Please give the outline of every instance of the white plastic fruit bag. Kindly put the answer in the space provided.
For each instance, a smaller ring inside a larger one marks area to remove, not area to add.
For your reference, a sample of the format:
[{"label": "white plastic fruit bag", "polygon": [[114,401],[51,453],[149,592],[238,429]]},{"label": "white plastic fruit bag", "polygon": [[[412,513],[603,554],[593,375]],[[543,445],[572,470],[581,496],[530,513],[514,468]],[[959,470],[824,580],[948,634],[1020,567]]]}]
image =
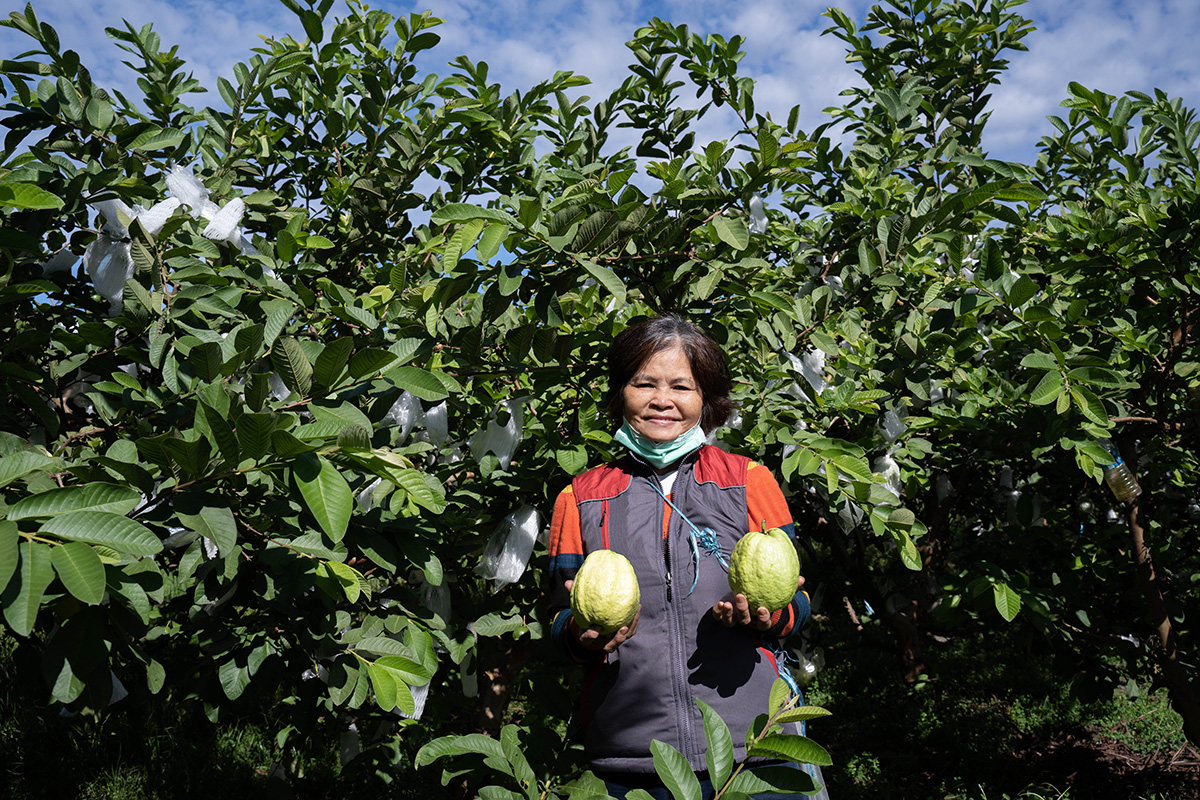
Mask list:
[{"label": "white plastic fruit bag", "polygon": [[394,441],[402,442],[408,437],[414,426],[422,420],[424,415],[419,398],[406,391],[404,391],[391,407],[383,419],[382,424],[396,427],[400,431],[394,436]]},{"label": "white plastic fruit bag", "polygon": [[507,585],[520,579],[527,565],[540,531],[540,515],[533,506],[525,504],[507,516],[494,531],[490,538],[477,571],[484,578],[493,581],[493,592],[497,592]]},{"label": "white plastic fruit bag", "polygon": [[524,396],[503,401],[502,406],[508,413],[508,419],[502,426],[497,419],[498,413],[492,414],[484,427],[470,438],[469,447],[473,456],[478,462],[488,453],[495,454],[502,469],[507,470],[511,463],[511,459],[522,439],[524,416],[524,406],[531,398]]}]

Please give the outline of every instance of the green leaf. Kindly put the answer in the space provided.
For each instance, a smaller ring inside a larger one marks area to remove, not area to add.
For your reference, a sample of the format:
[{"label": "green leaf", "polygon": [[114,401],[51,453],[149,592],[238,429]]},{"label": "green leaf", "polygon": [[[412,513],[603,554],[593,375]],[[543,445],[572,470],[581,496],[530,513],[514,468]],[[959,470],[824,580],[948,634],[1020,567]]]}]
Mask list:
[{"label": "green leaf", "polygon": [[220,684],[227,698],[234,701],[241,696],[249,685],[251,676],[247,667],[238,663],[235,659],[231,659],[220,664],[217,671]]},{"label": "green leaf", "polygon": [[288,459],[301,454],[315,452],[320,449],[318,446],[298,438],[289,431],[276,429],[271,433],[271,444],[275,455],[282,459]]},{"label": "green leaf", "polygon": [[383,476],[405,491],[410,498],[419,505],[434,513],[441,513],[446,507],[445,491],[435,481],[431,481],[431,476],[416,469],[407,469],[391,469]]},{"label": "green leaf", "polygon": [[367,427],[352,424],[344,427],[339,431],[337,438],[337,445],[340,449],[347,450],[351,449],[366,450],[371,450],[371,431]]},{"label": "green leaf", "polygon": [[336,246],[334,242],[324,236],[309,234],[305,240],[304,247],[308,249],[330,249]]},{"label": "green leaf", "polygon": [[702,795],[699,780],[684,756],[671,746],[658,740],[652,740],[651,747],[653,762],[658,776],[676,800],[701,800]]},{"label": "green leaf", "polygon": [[493,612],[478,618],[473,624],[472,629],[477,636],[501,636],[505,634],[524,629],[526,627],[522,617],[515,615],[506,617],[502,614]]},{"label": "green leaf", "polygon": [[1101,367],[1090,366],[1071,369],[1067,375],[1073,380],[1100,387],[1117,389],[1136,388],[1138,384],[1127,379],[1121,374],[1114,370]]},{"label": "green leaf", "polygon": [[1074,384],[1070,389],[1070,394],[1076,405],[1089,420],[1101,426],[1108,426],[1109,420],[1102,401],[1086,387]]},{"label": "green leaf", "polygon": [[623,305],[626,301],[626,287],[619,277],[611,270],[587,259],[579,259],[580,264],[586,272],[610,293],[619,305]]},{"label": "green leaf", "polygon": [[741,770],[731,783],[728,791],[722,798],[739,795],[748,796],[771,792],[788,795],[797,793],[806,794],[815,794],[819,785],[814,780],[804,769],[783,765],[770,765]]},{"label": "green leaf", "polygon": [[132,511],[141,500],[141,493],[130,488],[101,482],[97,482],[51,490],[23,498],[8,509],[7,518],[13,521],[56,516],[67,512],[90,509],[125,515]]},{"label": "green leaf", "polygon": [[774,681],[769,694],[768,703],[769,713],[773,715],[791,700],[792,692],[790,687],[784,679],[778,678]]},{"label": "green leaf", "polygon": [[827,767],[832,764],[832,759],[824,748],[806,737],[792,734],[768,734],[747,753],[751,756],[762,756],[782,758],[800,763],[809,763]]},{"label": "green leaf", "polygon": [[8,207],[20,209],[57,209],[63,207],[64,201],[57,196],[34,184],[18,183],[0,183],[0,207]]},{"label": "green leaf", "polygon": [[480,262],[486,263],[496,256],[502,243],[507,237],[509,233],[509,226],[499,223],[490,223],[484,230],[476,246],[476,254]]},{"label": "green leaf", "polygon": [[714,709],[698,697],[697,702],[702,714],[707,744],[706,761],[709,778],[715,787],[722,787],[729,778],[734,760],[732,736],[727,725]]},{"label": "green leaf", "polygon": [[207,403],[200,401],[199,405],[211,439],[216,445],[222,459],[229,465],[238,465],[241,455],[237,436],[226,417]]},{"label": "green leaf", "polygon": [[376,696],[376,703],[383,711],[390,711],[397,708],[405,715],[412,716],[415,712],[415,703],[408,685],[403,681],[398,672],[381,663],[381,660],[369,665],[368,673]]},{"label": "green leaf", "polygon": [[161,542],[153,532],[141,524],[124,516],[105,511],[84,510],[68,512],[52,518],[42,524],[40,532],[70,541],[77,541],[106,546],[121,553],[137,556],[155,555],[162,550]]},{"label": "green leaf", "polygon": [[275,414],[268,412],[244,413],[238,420],[235,432],[243,457],[256,461],[261,460],[267,453],[272,443],[272,435],[277,424]]},{"label": "green leaf", "polygon": [[[507,298],[520,288],[524,279],[524,274],[520,262],[514,262],[500,265],[498,273],[496,288],[502,298]],[[499,310],[495,316],[509,306],[510,301],[501,300]],[[492,296],[489,294],[484,298]]]},{"label": "green leaf", "polygon": [[868,483],[874,481],[869,465],[865,459],[846,453],[836,453],[829,459],[837,467],[838,471],[854,480]]},{"label": "green leaf", "polygon": [[347,365],[354,346],[353,337],[346,336],[338,338],[327,344],[316,360],[313,371],[313,379],[323,387],[330,388],[335,387]]},{"label": "green leaf", "polygon": [[196,515],[179,513],[178,517],[185,525],[211,541],[216,545],[221,556],[228,556],[234,551],[237,541],[237,525],[232,510],[225,507],[204,507]]},{"label": "green leaf", "polygon": [[799,448],[788,455],[784,460],[782,467],[784,477],[790,479],[793,475],[802,476],[815,474],[819,471],[822,462],[820,456],[812,450],[805,448]]},{"label": "green leaf", "polygon": [[365,377],[377,374],[397,359],[396,355],[386,350],[371,348],[365,348],[355,353],[351,358],[349,364],[349,370],[352,377],[356,380],[360,380]]},{"label": "green leaf", "polygon": [[1023,305],[1035,295],[1041,288],[1026,275],[1021,275],[1008,292],[1006,300],[1014,308],[1018,308]]},{"label": "green leaf", "polygon": [[997,200],[1018,202],[1023,201],[1037,203],[1046,200],[1047,196],[1044,192],[1031,184],[1023,183],[1014,185],[998,190],[994,195]]},{"label": "green leaf", "polygon": [[0,487],[6,486],[14,481],[25,477],[33,472],[44,471],[61,466],[61,460],[31,450],[22,450],[0,458]]},{"label": "green leaf", "polygon": [[373,426],[370,420],[360,409],[348,402],[342,402],[334,406],[331,401],[323,401],[309,406],[314,422],[299,429],[300,436],[306,439],[336,437],[348,426],[354,426],[370,430]]},{"label": "green leaf", "polygon": [[744,249],[748,246],[750,239],[748,228],[742,219],[718,214],[711,223],[719,239],[734,249],[739,251]]},{"label": "green leaf", "polygon": [[555,451],[556,460],[560,467],[569,475],[576,475],[582,472],[587,466],[588,458],[586,449],[580,444],[570,448]]},{"label": "green leaf", "polygon": [[121,574],[114,581],[110,575],[109,587],[110,595],[115,595],[145,624],[149,625],[150,611],[150,605],[149,598],[144,588],[137,582],[129,579],[127,575]]},{"label": "green leaf", "polygon": [[1045,405],[1055,401],[1063,391],[1064,386],[1061,374],[1056,370],[1045,373],[1034,389],[1030,397],[1030,402],[1036,405]]},{"label": "green leaf", "polygon": [[169,436],[162,440],[162,446],[170,455],[174,462],[191,475],[199,476],[206,472],[209,464],[211,452],[209,443],[207,439],[187,440],[177,437]]},{"label": "green leaf", "polygon": [[1004,582],[993,584],[993,590],[995,598],[995,606],[1000,615],[1008,622],[1012,622],[1020,611],[1021,601],[1019,595]]},{"label": "green leaf", "polygon": [[197,377],[202,381],[208,382],[220,377],[223,361],[221,345],[215,342],[206,342],[192,348],[188,356],[188,361]]},{"label": "green leaf", "polygon": [[151,694],[157,694],[161,690],[165,683],[166,673],[165,669],[161,663],[153,659],[146,664],[146,673],[147,687]]},{"label": "green leaf", "polygon": [[90,545],[80,542],[69,542],[51,549],[51,562],[63,585],[75,598],[88,605],[99,605],[102,601],[105,593],[106,581],[105,569],[100,557]]},{"label": "green leaf", "polygon": [[19,529],[15,523],[5,520],[0,520],[0,591],[2,591],[16,570],[19,559]]},{"label": "green leaf", "polygon": [[303,397],[308,397],[311,388],[313,369],[299,342],[291,337],[281,337],[271,351],[272,364],[287,387]]},{"label": "green leaf", "polygon": [[476,219],[488,220],[500,222],[512,228],[521,228],[520,223],[509,214],[501,210],[484,208],[462,203],[453,203],[443,206],[433,213],[431,217],[431,222],[438,225],[454,222],[461,222]]},{"label": "green leaf", "polygon": [[322,559],[335,560],[344,560],[348,555],[347,547],[340,543],[331,548],[327,544],[326,538],[318,531],[311,532],[291,539],[288,546],[295,551]]},{"label": "green leaf", "polygon": [[420,748],[414,760],[415,766],[421,767],[443,757],[471,754],[479,754],[491,758],[504,759],[503,745],[494,738],[480,734],[468,734],[447,736],[432,740]]},{"label": "green leaf", "polygon": [[336,561],[325,561],[320,564],[319,568],[325,570],[326,574],[340,585],[348,602],[352,604],[358,601],[361,594],[361,588],[360,581],[362,576],[353,568],[343,563]]},{"label": "green leaf", "polygon": [[19,636],[28,636],[34,627],[44,592],[54,578],[54,573],[49,546],[36,542],[22,542],[19,547],[19,558],[16,570],[0,597],[0,601],[3,605],[3,614],[10,628]]},{"label": "green leaf", "polygon": [[823,708],[815,706],[802,706],[785,711],[775,720],[781,724],[805,721],[831,715],[831,712]]},{"label": "green leaf", "polygon": [[1051,355],[1047,353],[1039,351],[1035,351],[1025,355],[1020,363],[1024,367],[1041,370],[1059,370],[1059,365],[1056,359]]},{"label": "green leaf", "polygon": [[347,530],[353,506],[353,495],[348,483],[333,464],[317,454],[304,454],[293,460],[293,474],[303,500],[326,534],[336,543],[340,543]]},{"label": "green leaf", "polygon": [[1096,464],[1102,466],[1107,466],[1115,461],[1114,456],[1104,447],[1098,443],[1091,441],[1080,443],[1075,443],[1076,449],[1080,451],[1090,458]]},{"label": "green leaf", "polygon": [[169,129],[151,129],[140,135],[130,144],[131,149],[146,150],[157,150],[170,149],[179,145],[187,135],[184,131]]},{"label": "green leaf", "polygon": [[901,532],[898,538],[900,547],[899,550],[902,562],[909,569],[913,571],[920,571],[923,567],[923,563],[919,552],[915,544],[910,535],[906,532]]},{"label": "green leaf", "polygon": [[430,371],[414,366],[402,366],[388,371],[384,377],[399,387],[424,400],[431,401],[440,401],[449,396],[446,386]]},{"label": "green leaf", "polygon": [[522,750],[522,746],[518,737],[518,729],[516,725],[508,724],[501,729],[500,738],[503,751],[505,756],[512,768],[512,774],[525,793],[527,800],[537,800],[538,796],[537,778]]}]

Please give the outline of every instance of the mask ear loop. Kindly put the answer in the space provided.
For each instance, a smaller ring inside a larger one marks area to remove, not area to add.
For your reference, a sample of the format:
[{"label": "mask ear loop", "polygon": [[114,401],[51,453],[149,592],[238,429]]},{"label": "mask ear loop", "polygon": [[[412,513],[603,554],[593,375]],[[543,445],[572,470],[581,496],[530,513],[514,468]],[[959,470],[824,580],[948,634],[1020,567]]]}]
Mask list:
[{"label": "mask ear loop", "polygon": [[693,593],[698,581],[699,567],[699,547],[703,547],[706,552],[715,556],[724,570],[728,573],[729,563],[722,551],[714,531],[710,528],[699,530],[691,521],[661,490],[651,479],[650,485],[671,508],[686,522],[690,529],[688,540],[691,550],[694,573],[693,582],[687,596]]}]

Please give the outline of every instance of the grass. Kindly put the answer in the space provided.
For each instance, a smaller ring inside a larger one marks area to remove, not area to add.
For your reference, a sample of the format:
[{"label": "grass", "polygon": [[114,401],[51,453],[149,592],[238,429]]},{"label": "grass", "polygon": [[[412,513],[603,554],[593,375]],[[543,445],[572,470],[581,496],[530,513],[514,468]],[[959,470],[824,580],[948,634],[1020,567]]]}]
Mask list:
[{"label": "grass", "polygon": [[[1102,796],[1136,800],[1200,798],[1200,778],[1150,766],[1138,772],[1132,755],[1172,754],[1185,744],[1181,720],[1171,708],[1165,693],[1114,692],[1109,700],[1084,700],[1073,694],[1070,682],[1059,678],[1048,655],[1014,645],[1007,660],[985,659],[982,643],[961,640],[927,653],[930,678],[913,686],[904,684],[891,656],[864,649],[827,655],[828,667],[807,690],[806,702],[827,707],[834,716],[810,724],[809,735],[832,751],[835,764],[823,770],[833,797],[843,800],[1082,800]],[[986,652],[997,653],[996,634],[989,634]]]}]

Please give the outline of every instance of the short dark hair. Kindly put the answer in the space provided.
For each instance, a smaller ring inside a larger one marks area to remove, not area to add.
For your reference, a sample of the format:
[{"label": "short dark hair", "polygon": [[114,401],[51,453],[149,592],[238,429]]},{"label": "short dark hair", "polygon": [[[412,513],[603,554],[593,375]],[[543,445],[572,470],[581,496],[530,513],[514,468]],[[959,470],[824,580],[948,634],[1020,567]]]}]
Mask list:
[{"label": "short dark hair", "polygon": [[732,383],[724,350],[698,326],[676,315],[670,314],[642,320],[626,328],[613,340],[608,353],[608,391],[605,409],[617,423],[624,422],[623,388],[653,355],[677,345],[681,347],[688,361],[702,397],[701,427],[707,435],[725,423],[736,406],[729,396],[732,390]]}]

